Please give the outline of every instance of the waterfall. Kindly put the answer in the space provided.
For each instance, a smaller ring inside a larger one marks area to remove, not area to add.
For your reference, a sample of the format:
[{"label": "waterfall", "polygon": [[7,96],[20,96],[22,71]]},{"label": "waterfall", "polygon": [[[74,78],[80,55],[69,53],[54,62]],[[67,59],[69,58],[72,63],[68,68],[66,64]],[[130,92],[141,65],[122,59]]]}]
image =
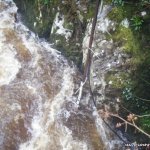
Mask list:
[{"label": "waterfall", "polygon": [[[81,105],[79,108],[77,104],[78,97],[75,93],[79,87],[80,83],[79,78],[81,77],[74,66],[70,66],[65,58],[61,54],[60,52],[52,48],[48,42],[40,39],[24,25],[20,20],[16,20],[17,8],[14,2],[10,0],[0,0],[0,79],[0,116],[1,120],[0,129],[0,149],[3,150],[97,150],[104,149],[103,139],[107,138],[99,137],[105,135],[97,131],[99,121],[97,121],[97,125],[94,124],[99,117],[96,111],[94,114],[93,111],[88,105]],[[82,99],[87,101],[91,98],[87,95]],[[105,127],[101,127],[100,128],[105,129]]]}]

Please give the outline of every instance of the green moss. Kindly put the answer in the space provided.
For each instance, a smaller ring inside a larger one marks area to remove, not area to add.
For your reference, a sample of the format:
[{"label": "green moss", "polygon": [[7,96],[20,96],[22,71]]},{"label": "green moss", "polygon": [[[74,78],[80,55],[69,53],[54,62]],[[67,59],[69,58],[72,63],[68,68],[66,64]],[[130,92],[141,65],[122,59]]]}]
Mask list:
[{"label": "green moss", "polygon": [[71,30],[73,30],[73,24],[72,23],[68,23],[67,20],[65,20],[63,26],[65,28]]},{"label": "green moss", "polygon": [[125,16],[124,13],[125,15],[124,9],[121,7],[114,7],[110,13],[108,15],[109,19],[110,19],[117,22],[118,23],[122,21]]},{"label": "green moss", "polygon": [[112,0],[105,0],[104,3],[106,5],[113,3],[112,2]]},{"label": "green moss", "polygon": [[[134,113],[139,115],[148,114],[149,114],[150,103],[148,101],[144,101],[144,99],[149,101],[150,97],[150,70],[150,44],[149,46],[150,40],[149,36],[150,34],[149,24],[150,12],[144,7],[140,8],[139,3],[138,3],[134,5],[134,2],[128,2],[130,3],[125,3],[124,7],[114,7],[112,11],[113,12],[110,12],[108,16],[109,18],[117,23],[116,31],[110,31],[111,35],[107,35],[107,39],[108,39],[112,38],[116,46],[122,47],[123,51],[129,54],[129,59],[125,62],[126,68],[127,66],[130,71],[130,73],[121,74],[117,72],[110,72],[106,77],[106,81],[107,83],[111,83],[110,87],[122,89],[122,105],[129,110]],[[150,122],[149,117],[145,117],[143,118],[138,118],[137,122],[136,123],[139,127],[148,133],[150,132]],[[133,22],[131,22],[131,18],[135,15],[140,16],[143,21],[144,21],[141,26],[141,30],[137,32],[135,32],[133,26]],[[142,137],[143,135],[139,133],[133,134],[133,130],[129,128],[128,133],[133,136],[134,135],[135,140],[139,143],[147,142],[145,141],[148,139]],[[124,18],[126,18],[130,21],[130,25],[129,28],[127,28],[121,25],[120,26],[121,22]],[[146,11],[147,14],[143,17],[142,18],[141,14],[142,11]],[[128,116],[128,112],[126,112],[127,114]],[[121,112],[122,114],[122,109]]]},{"label": "green moss", "polygon": [[94,10],[92,6],[91,5],[88,9],[88,11],[86,15],[86,19],[89,19],[93,17],[94,15]]},{"label": "green moss", "polygon": [[54,42],[57,49],[58,50],[62,52],[62,54],[68,58],[68,60],[70,60],[76,63],[79,68],[81,67],[82,61],[82,51],[80,51],[80,49],[81,47],[75,44],[75,42],[70,40],[67,44],[66,41],[65,37],[61,35],[55,34],[56,31],[53,32],[55,33],[51,35],[52,41]]},{"label": "green moss", "polygon": [[128,73],[121,72],[117,73],[112,73],[114,72],[110,73],[110,71],[106,76],[106,80],[107,84],[112,84],[110,85],[114,88],[120,88],[121,89],[125,87],[127,83],[126,82],[128,78]]},{"label": "green moss", "polygon": [[138,40],[134,35],[131,29],[129,28],[123,27],[125,26],[120,25],[117,29],[113,35],[113,39],[115,42],[119,42],[123,48],[124,50],[125,51],[132,54],[136,54],[138,51],[140,47],[140,44]]},{"label": "green moss", "polygon": [[[150,121],[149,117],[142,117],[144,118],[140,118],[139,123],[142,129],[147,132],[150,133]],[[148,112],[147,114],[149,114]]]},{"label": "green moss", "polygon": [[96,2],[97,1],[93,1],[93,2],[88,3],[87,12],[85,13],[82,12],[82,16],[87,20],[88,20],[94,17],[95,10]]}]

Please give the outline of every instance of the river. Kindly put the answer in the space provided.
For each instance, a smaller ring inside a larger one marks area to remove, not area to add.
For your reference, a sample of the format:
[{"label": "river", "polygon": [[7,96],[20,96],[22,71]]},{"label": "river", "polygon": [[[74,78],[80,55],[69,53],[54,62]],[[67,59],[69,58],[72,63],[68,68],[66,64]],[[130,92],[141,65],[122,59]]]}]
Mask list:
[{"label": "river", "polygon": [[0,150],[100,150],[107,149],[105,150],[119,149],[115,145],[121,141],[115,140],[110,140],[111,134],[105,126],[97,111],[93,106],[91,102],[88,90],[83,91],[82,104],[78,105],[78,95],[77,91],[80,85],[81,75],[73,64],[69,64],[67,60],[62,56],[60,52],[52,48],[50,44],[42,39],[39,39],[37,35],[30,31],[17,17],[17,8],[14,2],[10,0],[0,0],[0,116],[1,120],[0,127]]}]

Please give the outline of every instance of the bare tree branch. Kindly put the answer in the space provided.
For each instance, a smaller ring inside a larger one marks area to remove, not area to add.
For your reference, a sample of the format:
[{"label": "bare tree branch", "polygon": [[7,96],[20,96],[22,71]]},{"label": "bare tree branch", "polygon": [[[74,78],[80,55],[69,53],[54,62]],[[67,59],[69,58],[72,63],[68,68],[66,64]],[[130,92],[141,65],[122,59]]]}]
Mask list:
[{"label": "bare tree branch", "polygon": [[143,115],[139,115],[135,114],[129,110],[120,103],[119,105],[128,112],[135,115],[136,116],[140,118],[145,117],[150,117],[150,114]]},{"label": "bare tree branch", "polygon": [[137,98],[143,101],[145,101],[150,102],[150,100],[149,100],[142,98],[141,98],[137,96],[134,96]]},{"label": "bare tree branch", "polygon": [[150,138],[150,134],[147,133],[137,126],[134,122],[133,120],[133,123],[130,122],[124,119],[117,114],[114,114],[110,113],[109,115],[120,119],[121,120],[125,123],[136,128],[136,129],[145,135]]}]

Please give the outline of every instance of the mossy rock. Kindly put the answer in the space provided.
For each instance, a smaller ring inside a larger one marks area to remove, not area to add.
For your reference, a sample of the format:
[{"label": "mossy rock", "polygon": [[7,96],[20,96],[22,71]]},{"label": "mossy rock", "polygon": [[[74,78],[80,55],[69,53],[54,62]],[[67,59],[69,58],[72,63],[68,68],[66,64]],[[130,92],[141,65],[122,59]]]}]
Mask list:
[{"label": "mossy rock", "polygon": [[120,42],[120,43],[123,47],[124,51],[132,54],[135,53],[133,54],[137,53],[140,47],[140,44],[138,40],[134,35],[132,30],[130,29],[132,28],[127,28],[121,25],[119,25],[119,26],[113,35],[113,37],[112,37],[115,42]]},{"label": "mossy rock", "polygon": [[108,18],[112,20],[117,22],[118,23],[119,23],[124,19],[125,15],[124,16],[125,13],[123,8],[121,7],[114,7],[110,13],[108,14]]},{"label": "mossy rock", "polygon": [[117,73],[113,72],[109,72],[106,76],[105,81],[106,79],[107,84],[110,84],[113,88],[122,89],[126,86],[127,82],[126,82],[129,76],[129,74],[128,73],[120,72]]}]

